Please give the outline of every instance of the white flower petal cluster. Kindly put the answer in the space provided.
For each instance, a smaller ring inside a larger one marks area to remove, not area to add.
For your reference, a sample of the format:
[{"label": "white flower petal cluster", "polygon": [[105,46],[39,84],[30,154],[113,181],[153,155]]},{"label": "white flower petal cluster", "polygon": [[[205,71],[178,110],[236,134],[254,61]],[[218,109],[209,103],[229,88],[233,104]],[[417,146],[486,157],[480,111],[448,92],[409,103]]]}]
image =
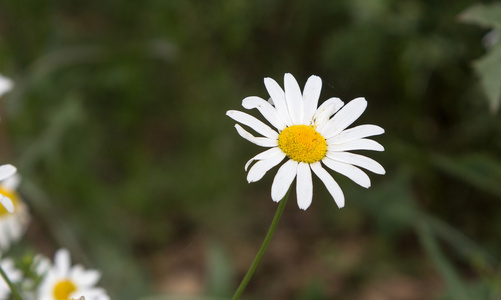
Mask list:
[{"label": "white flower petal cluster", "polygon": [[[13,82],[10,78],[5,77],[0,74],[0,98],[4,94],[10,91],[13,87]],[[16,168],[11,165],[7,164],[8,165],[0,165],[0,181],[1,181],[11,176],[16,172]],[[2,204],[8,212],[12,212],[14,208],[11,200],[3,195],[0,195],[0,204]]]},{"label": "white flower petal cluster", "polygon": [[[59,249],[55,254],[54,259],[54,263],[45,273],[43,280],[40,285],[37,292],[39,300],[59,300],[63,298],[67,299],[72,298],[77,299],[83,296],[87,300],[108,300],[110,299],[105,290],[95,286],[101,276],[100,272],[96,270],[86,270],[80,265],[71,266],[71,261],[69,252],[65,249]],[[41,269],[47,269],[46,267]]]},{"label": "white flower petal cluster", "polygon": [[235,125],[237,132],[245,139],[259,146],[269,149],[250,159],[245,166],[245,171],[254,162],[247,175],[248,183],[260,180],[269,170],[278,165],[287,157],[287,161],[281,165],[274,178],[271,189],[271,197],[276,202],[280,201],[286,194],[295,178],[298,207],[305,210],[311,205],[313,195],[312,172],[316,174],[325,185],[339,207],[343,207],[345,202],[344,195],[340,187],[325,167],[343,175],[367,189],[370,185],[370,180],[366,173],[359,168],[363,168],[377,174],[385,174],[384,168],[376,161],[365,156],[348,152],[355,150],[363,150],[384,151],[384,146],[366,137],[383,134],[385,129],[375,125],[361,125],[347,129],[365,111],[367,104],[366,98],[356,98],[345,105],[339,98],[330,98],[317,107],[323,81],[317,76],[312,76],[308,79],[302,92],[295,78],[290,74],[284,74],[284,90],[272,78],[264,78],[264,84],[271,98],[267,101],[259,97],[253,96],[245,98],[242,102],[242,106],[247,109],[257,109],[274,129],[249,114],[233,110],[228,111],[227,115],[239,123],[252,129],[263,136],[256,137],[238,124]]}]

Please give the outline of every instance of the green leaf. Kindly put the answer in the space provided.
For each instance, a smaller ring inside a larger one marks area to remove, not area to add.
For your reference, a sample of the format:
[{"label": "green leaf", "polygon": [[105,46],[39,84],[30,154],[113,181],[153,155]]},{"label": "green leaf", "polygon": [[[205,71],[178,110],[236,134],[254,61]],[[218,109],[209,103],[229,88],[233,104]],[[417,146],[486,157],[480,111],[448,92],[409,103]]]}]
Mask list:
[{"label": "green leaf", "polygon": [[457,271],[442,251],[429,225],[425,222],[420,222],[416,227],[416,231],[422,245],[428,255],[447,285],[449,294],[454,300],[466,300],[470,299],[464,284]]},{"label": "green leaf", "polygon": [[[474,67],[476,71],[480,78],[480,82],[487,96],[489,103],[491,111],[494,113],[498,111],[501,100],[501,43],[497,43],[487,54],[480,59],[474,62]],[[501,15],[500,18],[501,21]]]},{"label": "green leaf", "polygon": [[471,264],[477,261],[484,263],[488,263],[492,265],[497,265],[498,263],[496,258],[491,255],[472,240],[454,227],[435,217],[422,211],[420,220],[426,222],[429,227],[438,238],[452,246],[453,249],[462,256],[465,261]]},{"label": "green leaf", "polygon": [[[490,109],[494,113],[498,111],[501,100],[501,44],[498,40],[487,54],[474,62],[474,68],[480,78],[480,83],[483,88],[489,102]],[[501,2],[489,4],[488,5],[480,4],[473,5],[459,15],[459,20],[466,23],[470,23],[489,28],[493,28],[499,32],[501,29]]]},{"label": "green leaf", "polygon": [[498,3],[486,4],[488,5],[480,4],[476,4],[471,6],[464,11],[459,15],[459,20],[466,23],[470,23],[478,25],[483,27],[494,28],[501,31],[501,3],[497,2]]},{"label": "green leaf", "polygon": [[359,203],[365,209],[369,211],[371,215],[375,217],[378,229],[381,233],[390,236],[394,235],[402,231],[407,229],[420,218],[419,209],[416,207],[412,192],[411,177],[405,172],[399,172],[388,178],[386,182],[376,185],[369,190],[371,191],[363,190],[356,191],[354,198],[358,199]]},{"label": "green leaf", "polygon": [[233,280],[233,267],[231,263],[228,258],[228,256],[222,246],[216,243],[212,243],[209,248],[208,255],[208,271],[207,294],[213,296],[221,296],[221,297],[231,295],[234,284]]},{"label": "green leaf", "polygon": [[475,187],[501,197],[501,164],[498,159],[484,155],[469,155],[458,157],[452,157],[436,155],[432,158],[432,162],[438,169],[467,183]]}]

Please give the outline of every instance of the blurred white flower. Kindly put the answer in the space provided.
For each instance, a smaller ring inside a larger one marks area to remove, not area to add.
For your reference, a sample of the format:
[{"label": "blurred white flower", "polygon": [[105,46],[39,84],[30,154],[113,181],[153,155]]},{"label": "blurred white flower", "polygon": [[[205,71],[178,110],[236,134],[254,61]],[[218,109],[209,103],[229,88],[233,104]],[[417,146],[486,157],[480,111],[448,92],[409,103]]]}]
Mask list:
[{"label": "blurred white flower", "polygon": [[101,288],[95,287],[101,275],[99,271],[95,270],[86,270],[80,265],[71,266],[70,253],[65,249],[59,249],[55,254],[54,263],[46,273],[38,289],[37,295],[39,300],[57,300],[74,298],[77,299],[84,296],[86,300],[108,300],[110,299],[105,290]]},{"label": "blurred white flower", "polygon": [[[0,193],[0,204],[2,204],[2,206],[0,206],[0,213],[1,215],[5,209],[6,211],[7,212],[12,213],[14,210],[14,205],[12,201],[9,197],[9,196],[2,193]],[[13,166],[9,164],[5,164],[7,165],[1,165],[0,168],[0,181],[2,181],[10,177],[16,173],[17,169]]]},{"label": "blurred white flower", "polygon": [[5,199],[10,199],[11,206],[12,210],[9,212],[6,208],[0,207],[0,253],[7,251],[12,243],[16,242],[21,239],[26,230],[29,220],[29,215],[27,206],[21,199],[16,190],[20,182],[20,175],[16,174],[0,182],[0,195]]},{"label": "blurred white flower", "polygon": [[8,92],[12,89],[13,85],[13,81],[12,80],[8,78],[3,76],[0,73],[0,97],[4,94]]},{"label": "blurred white flower", "polygon": [[[5,77],[0,74],[0,98],[4,94],[11,90],[14,84],[9,78]],[[16,172],[16,167],[9,165],[2,165],[0,168],[0,181],[5,179],[5,178],[9,177]],[[12,212],[14,208],[12,205],[12,201],[8,198],[0,194],[0,204],[2,204],[8,212]],[[0,205],[0,215],[3,208]]]},{"label": "blurred white flower", "polygon": [[[0,264],[2,268],[11,282],[15,283],[19,283],[22,279],[22,272],[19,270],[15,268],[14,263],[11,259],[7,258],[3,258],[0,262]],[[0,300],[5,300],[9,299],[8,295],[9,296],[11,292],[9,287],[2,277],[0,277]]]},{"label": "blurred white flower", "polygon": [[375,125],[360,125],[346,130],[366,109],[367,101],[363,98],[356,98],[345,105],[339,98],[330,98],[317,108],[322,82],[319,76],[312,76],[308,79],[302,93],[296,79],[290,74],[285,74],[284,79],[285,91],[272,78],[265,78],[264,83],[271,98],[269,102],[259,97],[253,96],[245,98],[242,102],[242,106],[247,109],[257,109],[270,124],[278,130],[275,130],[251,115],[238,111],[230,110],[226,114],[236,121],[255,130],[263,137],[255,137],[236,123],[235,127],[242,137],[259,146],[270,148],[249,160],[245,166],[245,171],[253,161],[257,161],[250,169],[247,176],[248,183],[258,181],[272,168],[281,163],[285,157],[289,158],[278,170],[271,187],[271,197],[276,202],[280,201],[286,194],[296,176],[296,191],[299,208],[305,210],[311,205],[313,194],[312,171],[321,179],[339,207],[343,207],[345,201],[343,192],[331,175],[324,169],[322,165],[349,178],[359,185],[368,188],[371,180],[358,166],[378,174],[385,174],[384,168],[376,161],[364,156],[347,152],[354,150],[365,150],[384,151],[383,145],[365,137],[383,134],[385,129]]},{"label": "blurred white flower", "polygon": [[[4,94],[11,90],[13,86],[12,80],[8,78],[3,76],[0,73],[0,98]],[[12,175],[16,172],[16,168],[11,165],[7,164],[8,165],[0,165],[0,181],[1,181]],[[3,195],[0,195],[0,204],[2,204],[8,212],[12,212],[14,208],[11,200]],[[0,206],[0,215],[3,208]]]}]

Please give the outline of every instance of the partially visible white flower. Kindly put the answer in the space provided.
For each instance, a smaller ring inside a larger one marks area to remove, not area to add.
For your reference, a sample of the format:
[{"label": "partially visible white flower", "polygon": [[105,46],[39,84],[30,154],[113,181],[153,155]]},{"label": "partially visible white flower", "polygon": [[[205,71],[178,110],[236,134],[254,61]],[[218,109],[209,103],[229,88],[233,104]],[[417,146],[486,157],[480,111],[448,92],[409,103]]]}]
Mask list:
[{"label": "partially visible white flower", "polygon": [[4,94],[10,91],[13,87],[13,82],[12,80],[8,78],[3,76],[0,73],[0,97]]},{"label": "partially visible white flower", "polygon": [[0,195],[2,195],[4,199],[9,199],[12,206],[11,212],[9,212],[0,206],[0,253],[4,252],[9,249],[11,244],[21,239],[25,232],[30,219],[27,206],[21,199],[16,190],[20,182],[20,175],[16,174],[0,182]]},{"label": "partially visible white flower", "polygon": [[[3,76],[0,73],[0,98],[4,94],[11,90],[13,86],[12,80],[8,78]],[[1,181],[12,175],[16,172],[16,168],[11,165],[7,164],[0,166],[0,181]],[[13,212],[13,206],[12,201],[4,196],[0,195],[0,204],[2,204],[8,212]]]},{"label": "partially visible white flower", "polygon": [[298,205],[300,209],[306,210],[311,205],[313,194],[312,171],[320,178],[340,208],[344,206],[345,198],[340,186],[323,166],[347,177],[367,189],[371,184],[369,178],[362,168],[378,174],[385,174],[384,168],[376,161],[365,156],[348,152],[354,150],[363,150],[384,151],[383,146],[367,137],[383,134],[385,129],[375,125],[366,124],[347,129],[363,113],[367,106],[366,98],[356,98],[345,105],[339,98],[330,98],[317,107],[323,81],[317,76],[312,76],[308,79],[302,92],[295,78],[290,74],[285,74],[284,79],[285,92],[272,78],[265,78],[264,83],[270,96],[270,102],[255,96],[244,98],[241,105],[247,109],[257,109],[276,130],[249,114],[232,110],[226,112],[229,117],[259,133],[263,137],[256,137],[236,123],[235,128],[242,137],[255,144],[269,149],[250,159],[245,166],[245,170],[255,161],[247,175],[248,183],[260,180],[269,170],[278,165],[287,157],[287,161],[279,168],[272,184],[271,195],[273,201],[278,202],[284,197],[295,179]]},{"label": "partially visible white flower", "polygon": [[69,252],[65,249],[59,249],[55,254],[54,263],[45,275],[37,291],[37,299],[42,300],[58,300],[74,298],[77,299],[84,296],[86,300],[108,300],[110,299],[105,290],[95,286],[101,276],[100,272],[96,270],[86,270],[80,265],[71,266],[71,261]]},{"label": "partially visible white flower", "polygon": [[[22,272],[19,270],[15,268],[14,263],[11,259],[7,258],[5,258],[0,261],[0,264],[2,268],[11,282],[15,283],[19,283],[22,279]],[[0,300],[6,300],[8,299],[11,292],[9,287],[2,277],[0,277]]]},{"label": "partially visible white flower", "polygon": [[[7,165],[1,165],[0,168],[0,181],[2,181],[10,177],[14,174],[16,173],[17,169],[13,166],[9,164],[5,164]],[[0,194],[0,202],[7,212],[12,213],[14,210],[14,206],[12,200],[7,196],[9,195]],[[2,207],[0,207],[0,215],[2,212]]]}]

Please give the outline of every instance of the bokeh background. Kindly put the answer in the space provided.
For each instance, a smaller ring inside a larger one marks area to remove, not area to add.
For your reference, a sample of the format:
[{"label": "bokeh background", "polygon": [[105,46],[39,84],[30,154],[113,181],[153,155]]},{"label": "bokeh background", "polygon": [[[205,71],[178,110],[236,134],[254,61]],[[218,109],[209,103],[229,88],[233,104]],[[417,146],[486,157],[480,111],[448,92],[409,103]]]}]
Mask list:
[{"label": "bokeh background", "polygon": [[230,109],[241,109],[241,100],[249,95],[268,97],[262,78],[272,77],[282,84],[284,72],[293,73],[302,87],[312,73],[324,79],[320,102],[334,96],[346,101],[362,96],[368,98],[368,110],[355,124],[378,124],[387,130],[384,135],[374,138],[385,146],[386,152],[366,154],[384,164],[387,175],[370,174],[373,186],[367,191],[340,175],[334,175],[346,194],[346,207],[339,210],[320,181],[315,179],[313,204],[306,212],[299,210],[292,195],[267,253],[244,295],[246,299],[407,299],[500,299],[501,279],[498,268],[501,249],[501,120],[483,87],[474,63],[488,52],[481,40],[490,29],[460,22],[460,14],[479,1],[360,0],[314,1],[252,0],[189,1],[165,0],[121,1],[84,0],[63,1],[35,0],[1,0],[0,5],[0,72],[16,81],[14,90],[1,99],[0,161],[17,165],[24,179],[20,190],[34,216],[25,239],[12,253],[22,255],[28,249],[51,256],[58,247],[70,248],[75,261],[103,272],[101,284],[114,299],[229,299],[256,253],[277,208],[269,194],[275,168],[259,182],[247,185],[243,165],[261,149],[239,137],[225,112]]}]

